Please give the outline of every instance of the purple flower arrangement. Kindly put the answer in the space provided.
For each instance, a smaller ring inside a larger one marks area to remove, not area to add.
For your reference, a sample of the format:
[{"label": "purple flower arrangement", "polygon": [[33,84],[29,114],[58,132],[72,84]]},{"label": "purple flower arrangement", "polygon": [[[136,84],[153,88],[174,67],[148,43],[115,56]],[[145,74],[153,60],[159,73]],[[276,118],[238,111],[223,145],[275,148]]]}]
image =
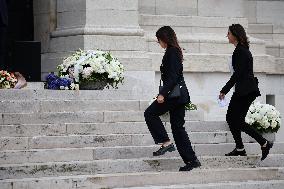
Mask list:
[{"label": "purple flower arrangement", "polygon": [[49,89],[59,90],[60,89],[64,89],[68,90],[69,89],[73,89],[71,85],[73,83],[72,79],[65,77],[60,77],[54,74],[55,73],[50,73],[46,78],[46,88]]}]

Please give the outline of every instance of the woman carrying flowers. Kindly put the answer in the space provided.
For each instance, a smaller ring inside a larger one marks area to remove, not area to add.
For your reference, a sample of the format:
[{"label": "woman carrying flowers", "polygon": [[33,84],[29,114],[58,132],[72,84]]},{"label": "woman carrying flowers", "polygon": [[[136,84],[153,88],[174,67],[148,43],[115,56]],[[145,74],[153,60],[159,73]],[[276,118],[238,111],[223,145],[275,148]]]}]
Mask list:
[{"label": "woman carrying flowers", "polygon": [[220,92],[219,98],[220,100],[224,99],[225,95],[229,92],[231,88],[235,87],[235,90],[231,99],[227,112],[226,119],[236,144],[235,149],[231,152],[224,155],[229,156],[246,156],[246,151],[245,151],[241,136],[241,131],[243,131],[253,138],[261,145],[262,155],[261,160],[265,159],[269,153],[270,149],[273,145],[259,134],[255,129],[248,125],[245,121],[246,116],[250,106],[257,96],[261,96],[258,87],[258,82],[253,73],[253,58],[251,53],[249,50],[249,42],[244,29],[240,24],[232,24],[229,28],[227,36],[230,44],[231,43],[236,47],[233,53],[232,58],[232,63],[233,73],[230,79],[222,89]]}]

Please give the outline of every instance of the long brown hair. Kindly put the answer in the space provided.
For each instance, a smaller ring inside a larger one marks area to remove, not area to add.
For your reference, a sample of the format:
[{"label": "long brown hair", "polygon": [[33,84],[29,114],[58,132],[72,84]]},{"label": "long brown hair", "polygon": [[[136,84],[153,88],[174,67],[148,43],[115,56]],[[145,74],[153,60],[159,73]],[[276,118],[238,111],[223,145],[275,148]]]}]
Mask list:
[{"label": "long brown hair", "polygon": [[248,48],[249,48],[249,43],[250,43],[246,34],[245,30],[242,25],[238,24],[231,24],[233,25],[229,26],[229,29],[233,36],[235,36],[238,42],[242,45]]},{"label": "long brown hair", "polygon": [[157,30],[156,35],[157,39],[162,41],[167,44],[168,47],[174,47],[178,49],[180,60],[183,61],[183,55],[181,47],[179,46],[175,31],[169,26],[164,26]]}]

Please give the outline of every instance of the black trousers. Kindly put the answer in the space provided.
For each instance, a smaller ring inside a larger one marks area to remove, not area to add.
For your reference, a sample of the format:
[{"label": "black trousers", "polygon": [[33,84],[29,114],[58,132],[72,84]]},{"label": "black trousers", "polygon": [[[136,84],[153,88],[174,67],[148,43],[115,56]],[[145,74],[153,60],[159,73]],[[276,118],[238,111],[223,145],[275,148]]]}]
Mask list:
[{"label": "black trousers", "polygon": [[149,130],[156,144],[165,142],[170,140],[168,136],[164,126],[159,116],[160,116],[169,111],[170,115],[170,119],[171,127],[176,146],[179,153],[185,163],[196,160],[197,158],[193,149],[187,133],[184,127],[185,119],[184,121],[185,113],[185,108],[183,104],[180,105],[174,100],[170,101],[166,101],[160,104],[155,100],[146,110],[144,114],[145,120]]},{"label": "black trousers", "polygon": [[241,136],[241,131],[245,132],[247,134],[256,140],[260,145],[264,145],[266,143],[266,139],[263,138],[255,129],[245,122],[245,118],[250,106],[252,103],[256,98],[255,94],[250,94],[246,96],[239,97],[234,93],[231,99],[227,112],[226,119],[236,144],[236,148],[240,149],[244,148],[244,147]]},{"label": "black trousers", "polygon": [[6,26],[1,26],[0,24],[0,69],[5,69],[6,64],[5,64],[6,48],[6,42],[7,34],[7,30]]}]

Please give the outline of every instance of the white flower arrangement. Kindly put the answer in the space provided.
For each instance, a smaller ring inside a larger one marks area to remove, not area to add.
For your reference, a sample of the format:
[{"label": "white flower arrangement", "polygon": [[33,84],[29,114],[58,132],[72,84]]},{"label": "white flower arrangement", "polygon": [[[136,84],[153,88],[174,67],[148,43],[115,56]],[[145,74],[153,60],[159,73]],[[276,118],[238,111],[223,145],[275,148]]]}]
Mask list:
[{"label": "white flower arrangement", "polygon": [[70,56],[64,59],[62,64],[58,65],[57,67],[59,71],[59,77],[63,77],[67,76],[75,80],[75,83],[80,83],[88,81],[105,81],[108,85],[107,87],[111,86],[117,88],[117,85],[123,81],[124,77],[124,68],[122,64],[108,52],[91,50],[79,50]]},{"label": "white flower arrangement", "polygon": [[252,126],[257,130],[262,133],[276,132],[279,130],[281,123],[281,119],[280,112],[276,110],[277,109],[273,106],[268,104],[262,104],[259,102],[253,102],[250,107],[248,112],[245,118],[245,122]]}]

